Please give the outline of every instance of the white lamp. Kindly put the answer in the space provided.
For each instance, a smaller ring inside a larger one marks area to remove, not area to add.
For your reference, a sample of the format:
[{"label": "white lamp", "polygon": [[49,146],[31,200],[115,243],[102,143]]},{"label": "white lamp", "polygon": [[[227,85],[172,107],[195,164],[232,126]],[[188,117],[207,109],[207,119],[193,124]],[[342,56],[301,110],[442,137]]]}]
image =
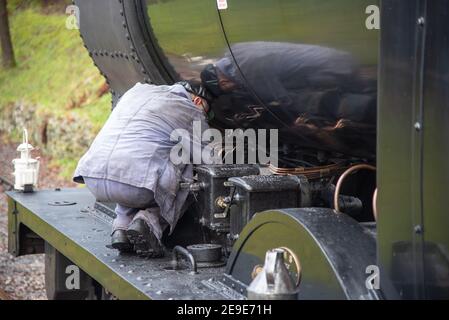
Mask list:
[{"label": "white lamp", "polygon": [[17,149],[20,153],[20,158],[13,160],[15,181],[14,188],[25,192],[32,192],[34,188],[37,188],[38,177],[39,171],[39,159],[31,159],[30,152],[34,149],[32,145],[28,143],[28,132],[24,127],[23,134],[23,143],[19,145]]}]

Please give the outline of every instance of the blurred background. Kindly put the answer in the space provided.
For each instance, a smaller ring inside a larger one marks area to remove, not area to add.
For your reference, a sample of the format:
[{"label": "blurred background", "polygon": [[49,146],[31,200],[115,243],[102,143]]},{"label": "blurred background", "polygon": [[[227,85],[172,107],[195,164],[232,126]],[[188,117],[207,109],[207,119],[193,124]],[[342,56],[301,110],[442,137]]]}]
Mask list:
[{"label": "blurred background", "polygon": [[110,107],[110,97],[106,83],[94,66],[84,47],[78,31],[67,29],[65,9],[72,2],[63,0],[1,0],[8,3],[9,26],[15,61],[15,66],[8,67],[4,62],[0,73],[0,132],[4,138],[16,143],[21,139],[22,127],[27,127],[34,143],[45,151],[45,155],[53,158],[52,164],[61,166],[63,175],[68,178],[76,165],[76,160],[85,149],[106,118]]},{"label": "blurred background", "polygon": [[43,255],[29,256],[14,258],[7,253],[7,204],[4,192],[12,187],[8,182],[13,182],[11,160],[18,157],[16,149],[22,138],[22,128],[27,128],[30,135],[30,143],[36,148],[33,157],[41,157],[40,188],[48,188],[72,186],[71,176],[78,160],[102,126],[108,116],[111,105],[109,89],[103,78],[95,67],[83,45],[78,29],[67,29],[66,24],[66,7],[73,2],[66,0],[0,0],[0,38],[1,42],[0,55],[0,299],[45,299]]}]

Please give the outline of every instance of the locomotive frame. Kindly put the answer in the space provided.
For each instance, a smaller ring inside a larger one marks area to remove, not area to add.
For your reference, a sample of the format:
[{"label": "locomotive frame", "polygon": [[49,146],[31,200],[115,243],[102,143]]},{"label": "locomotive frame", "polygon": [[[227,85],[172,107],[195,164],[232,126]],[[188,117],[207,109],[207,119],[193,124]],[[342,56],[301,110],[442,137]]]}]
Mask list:
[{"label": "locomotive frame", "polygon": [[[86,190],[51,190],[27,194],[16,192],[8,192],[9,252],[16,256],[35,253],[47,253],[47,288],[50,299],[91,297],[129,299],[244,299],[254,264],[260,263],[266,250],[274,247],[287,246],[298,252],[304,266],[299,298],[348,299],[420,299],[433,298],[446,299],[449,295],[449,217],[446,213],[449,203],[444,190],[449,181],[449,167],[445,162],[448,151],[449,98],[447,88],[449,67],[446,61],[449,53],[447,13],[449,9],[449,1],[407,0],[383,0],[381,8],[382,21],[379,68],[377,163],[378,207],[379,215],[376,226],[359,223],[346,216],[338,215],[331,209],[320,208],[272,209],[255,215],[244,228],[233,248],[226,267],[205,268],[196,273],[188,268],[177,270],[171,267],[171,257],[151,261],[132,256],[115,256],[106,248],[110,218],[107,208],[96,202]],[[175,80],[168,64],[162,60],[146,18],[143,14],[144,1],[108,0],[88,1],[74,1],[81,9],[81,34],[87,49],[109,84],[115,103],[126,90],[138,81],[161,84]],[[80,267],[83,281],[80,290],[70,291],[65,287],[66,267],[72,264]],[[379,266],[380,290],[366,287],[366,267]],[[111,26],[109,37],[100,33]],[[275,236],[266,243],[262,241],[274,232]],[[284,230],[283,237],[276,234],[276,230]]]}]

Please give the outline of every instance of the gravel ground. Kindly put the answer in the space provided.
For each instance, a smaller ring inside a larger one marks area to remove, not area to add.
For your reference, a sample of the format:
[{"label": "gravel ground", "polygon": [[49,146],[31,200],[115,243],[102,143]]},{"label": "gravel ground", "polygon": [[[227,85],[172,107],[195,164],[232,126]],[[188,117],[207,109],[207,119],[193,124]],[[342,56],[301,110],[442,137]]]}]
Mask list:
[{"label": "gravel ground", "polygon": [[[46,298],[44,279],[44,254],[23,256],[16,258],[10,255],[7,251],[7,205],[5,191],[5,186],[0,184],[0,289],[7,293],[13,299],[41,300]],[[54,167],[49,168],[47,164],[48,160],[39,150],[35,150],[33,156],[40,156],[41,160],[39,186],[41,188],[68,187],[73,186],[73,182],[63,181],[58,178],[58,168]],[[4,143],[0,136],[0,176],[7,178],[12,181],[10,173],[12,170],[11,160],[17,156],[16,145]]]}]

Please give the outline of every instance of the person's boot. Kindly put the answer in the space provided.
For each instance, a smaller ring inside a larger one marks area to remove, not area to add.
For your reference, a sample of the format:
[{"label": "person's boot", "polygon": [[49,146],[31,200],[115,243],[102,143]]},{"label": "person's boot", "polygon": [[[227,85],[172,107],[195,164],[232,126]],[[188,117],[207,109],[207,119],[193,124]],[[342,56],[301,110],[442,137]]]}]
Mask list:
[{"label": "person's boot", "polygon": [[112,233],[111,238],[111,247],[120,251],[121,252],[128,252],[132,251],[133,247],[131,243],[128,238],[125,230],[117,229]]},{"label": "person's boot", "polygon": [[130,241],[134,246],[135,251],[140,255],[151,258],[163,257],[164,253],[163,247],[158,239],[154,234],[150,227],[143,219],[135,219],[128,227],[126,233]]}]

